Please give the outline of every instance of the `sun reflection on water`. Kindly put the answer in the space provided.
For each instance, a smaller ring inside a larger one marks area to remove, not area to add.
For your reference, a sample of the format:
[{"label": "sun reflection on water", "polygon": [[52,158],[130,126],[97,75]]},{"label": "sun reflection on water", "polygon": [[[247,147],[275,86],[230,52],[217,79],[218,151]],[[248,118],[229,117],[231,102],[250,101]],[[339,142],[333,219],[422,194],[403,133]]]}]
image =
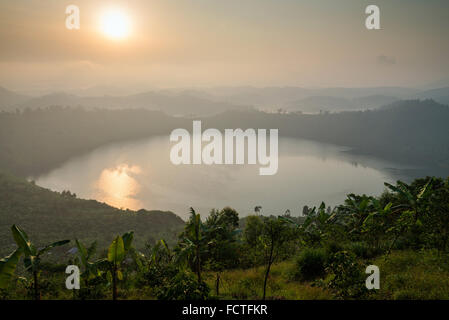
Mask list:
[{"label": "sun reflection on water", "polygon": [[135,198],[138,194],[140,190],[140,185],[134,177],[135,175],[139,174],[143,171],[139,166],[126,164],[121,164],[115,167],[104,169],[95,183],[95,188],[98,193],[96,197],[98,200],[119,208],[136,210],[142,208],[141,202]]}]

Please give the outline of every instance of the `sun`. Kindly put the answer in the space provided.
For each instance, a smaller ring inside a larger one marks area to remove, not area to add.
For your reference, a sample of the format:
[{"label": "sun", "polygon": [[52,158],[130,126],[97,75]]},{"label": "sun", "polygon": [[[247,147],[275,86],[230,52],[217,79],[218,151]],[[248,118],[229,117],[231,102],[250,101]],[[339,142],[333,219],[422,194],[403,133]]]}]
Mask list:
[{"label": "sun", "polygon": [[105,11],[101,17],[101,31],[107,36],[112,39],[122,39],[126,38],[130,35],[131,31],[131,22],[127,14],[122,10],[118,8],[113,8]]}]

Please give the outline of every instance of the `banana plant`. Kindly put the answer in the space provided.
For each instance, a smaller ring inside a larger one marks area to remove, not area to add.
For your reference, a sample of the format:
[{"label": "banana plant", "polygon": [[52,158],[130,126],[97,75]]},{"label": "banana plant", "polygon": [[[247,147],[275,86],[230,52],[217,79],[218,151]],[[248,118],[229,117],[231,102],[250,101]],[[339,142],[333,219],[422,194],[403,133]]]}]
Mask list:
[{"label": "banana plant", "polygon": [[205,242],[204,233],[207,232],[207,228],[203,224],[201,220],[200,214],[197,214],[193,208],[190,208],[191,217],[189,221],[185,227],[185,231],[181,235],[180,250],[178,260],[186,260],[193,262],[195,272],[197,276],[198,283],[202,283],[201,272],[201,267],[202,263],[201,258],[201,253],[206,250]]},{"label": "banana plant", "polygon": [[75,240],[78,251],[79,256],[84,270],[81,276],[83,278],[85,287],[88,287],[89,280],[99,276],[98,262],[92,262],[88,260],[94,255],[96,247],[96,242],[94,242],[87,248],[79,241],[77,239]]},{"label": "banana plant", "polygon": [[401,205],[406,209],[412,211],[414,218],[415,223],[418,223],[421,214],[420,209],[421,204],[426,200],[428,195],[432,192],[433,177],[416,193],[412,192],[410,186],[405,183],[401,181],[397,181],[397,186],[392,185],[388,183],[383,184],[390,189],[393,193],[397,195],[402,202]]},{"label": "banana plant", "polygon": [[125,258],[128,253],[129,252],[133,251],[132,244],[134,232],[128,232],[121,236],[117,236],[110,245],[108,249],[107,258],[97,262],[98,267],[106,271],[107,277],[112,285],[112,296],[113,300],[117,300],[118,295],[118,291],[117,287],[118,281],[123,279],[123,274],[121,269],[121,265]]},{"label": "banana plant", "polygon": [[22,250],[23,249],[19,248],[12,253],[6,257],[0,260],[0,289],[6,289],[10,281],[13,276],[21,255],[22,254]]},{"label": "banana plant", "polygon": [[152,247],[150,253],[148,261],[148,265],[150,266],[154,265],[158,265],[161,263],[171,263],[174,257],[170,249],[165,241],[166,240],[161,239]]},{"label": "banana plant", "polygon": [[34,299],[39,301],[41,297],[39,286],[40,262],[43,254],[47,252],[56,247],[64,245],[70,242],[70,240],[64,240],[52,243],[41,248],[36,248],[33,244],[28,238],[28,235],[21,229],[14,224],[11,229],[14,239],[20,250],[24,255],[24,263],[26,271],[30,272],[33,278],[32,283],[33,283]]},{"label": "banana plant", "polygon": [[400,204],[395,207],[401,210],[399,210],[400,215],[396,222],[387,232],[394,234],[394,238],[389,248],[386,256],[388,256],[398,239],[405,231],[410,230],[416,226],[422,225],[421,216],[423,213],[423,206],[432,192],[432,185],[434,182],[434,178],[431,178],[420,190],[413,191],[411,187],[402,181],[397,181],[397,185],[395,186],[388,183],[383,183],[387,187],[398,197]]}]

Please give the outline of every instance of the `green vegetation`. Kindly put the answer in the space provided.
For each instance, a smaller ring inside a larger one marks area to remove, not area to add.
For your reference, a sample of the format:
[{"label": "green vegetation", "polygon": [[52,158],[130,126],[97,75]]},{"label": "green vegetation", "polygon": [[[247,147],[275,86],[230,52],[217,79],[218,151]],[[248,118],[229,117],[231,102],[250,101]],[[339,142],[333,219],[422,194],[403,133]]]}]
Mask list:
[{"label": "green vegetation", "polygon": [[280,128],[280,134],[284,137],[300,138],[350,147],[355,153],[368,155],[410,165],[420,165],[422,169],[412,170],[410,176],[415,177],[431,175],[447,177],[449,173],[449,128],[447,124],[449,120],[449,106],[439,104],[431,100],[411,100],[407,101],[399,101],[377,110],[314,114],[286,114],[282,113],[270,114],[259,112],[230,111],[210,118],[206,118],[202,121],[203,129],[208,127],[220,129],[231,128]]},{"label": "green vegetation", "polygon": [[[398,181],[396,185],[385,184],[387,188],[380,197],[350,194],[343,204],[332,209],[323,203],[317,208],[304,208],[301,219],[291,217],[288,212],[282,216],[268,216],[253,215],[240,220],[236,211],[229,207],[212,211],[205,221],[192,207],[190,219],[184,224],[184,230],[178,234],[177,242],[169,246],[165,240],[147,242],[145,246],[134,246],[134,232],[130,231],[109,240],[108,249],[96,254],[96,242],[86,248],[80,240],[74,240],[77,250],[66,255],[55,255],[52,260],[47,251],[69,241],[60,241],[39,249],[29,241],[25,232],[16,226],[12,227],[13,238],[17,244],[4,259],[0,260],[0,297],[4,299],[144,299],[178,300],[183,299],[449,299],[449,179],[427,177],[408,184]],[[70,264],[80,265],[82,289],[71,291],[65,289],[65,266]],[[374,264],[380,268],[380,290],[368,290],[365,285],[365,267]],[[50,192],[54,196],[72,204],[73,198]],[[17,268],[21,254],[24,258],[25,269]],[[34,277],[29,281],[23,277],[29,270]],[[28,182],[30,188],[46,192]],[[128,213],[135,218],[138,213]],[[115,212],[117,216],[127,212]]]},{"label": "green vegetation", "polygon": [[[45,246],[37,250],[35,246],[29,239],[27,234],[17,226],[13,225],[11,229],[13,237],[18,247],[13,253],[4,260],[4,267],[1,274],[7,279],[12,277],[12,274],[16,267],[18,260],[22,254],[24,255],[24,259],[23,259],[25,270],[32,274],[31,286],[33,289],[35,300],[40,300],[41,297],[39,283],[39,276],[41,272],[41,257],[47,252],[56,247],[62,246],[70,242],[69,240],[62,240]],[[0,288],[5,288],[7,285],[7,281],[2,281]],[[29,281],[25,278],[21,278],[27,282]]]},{"label": "green vegetation", "polygon": [[[143,249],[146,243],[154,243],[157,239],[164,238],[170,244],[174,244],[180,231],[184,225],[184,221],[173,213],[169,212],[138,210],[140,211],[121,210],[93,200],[85,200],[79,199],[73,194],[67,191],[60,193],[45,189],[23,179],[0,173],[0,256],[4,256],[16,247],[9,233],[10,227],[14,224],[27,231],[28,235],[35,241],[36,247],[40,247],[57,239],[78,239],[86,244],[97,240],[99,248],[106,248],[112,240],[111,235],[123,234],[131,229],[137,233],[134,241],[137,248]],[[64,255],[67,248],[56,248],[53,255],[59,256]]]},{"label": "green vegetation", "polygon": [[296,269],[294,275],[296,279],[309,280],[315,279],[325,274],[326,257],[326,251],[321,248],[306,248],[301,251],[297,258],[296,263]]}]

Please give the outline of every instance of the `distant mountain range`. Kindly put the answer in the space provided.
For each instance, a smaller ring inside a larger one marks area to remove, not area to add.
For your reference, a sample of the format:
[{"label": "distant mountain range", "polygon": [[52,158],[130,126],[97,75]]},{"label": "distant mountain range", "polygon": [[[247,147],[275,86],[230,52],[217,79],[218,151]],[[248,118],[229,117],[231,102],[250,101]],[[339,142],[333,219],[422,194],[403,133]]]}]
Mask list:
[{"label": "distant mountain range", "polygon": [[433,89],[420,92],[414,95],[414,98],[421,99],[432,99],[440,103],[449,105],[449,87],[445,87],[443,88]]},{"label": "distant mountain range", "polygon": [[243,104],[252,105],[261,108],[270,108],[274,109],[281,108],[287,108],[292,102],[315,96],[323,97],[325,96],[338,98],[351,99],[379,95],[397,97],[397,99],[406,99],[420,91],[411,88],[391,87],[355,88],[317,88],[313,89],[296,87],[268,87],[264,88],[246,87],[223,87],[221,88],[214,88],[204,89],[202,93],[221,100],[236,104]]},{"label": "distant mountain range", "polygon": [[[81,97],[76,95],[64,93],[55,93],[29,99],[25,100],[21,99],[14,105],[9,104],[9,108],[28,109],[44,108],[51,106],[82,106],[88,108],[127,109],[144,109],[162,111],[169,115],[180,115],[184,116],[197,115],[210,115],[237,108],[241,109],[246,107],[234,105],[224,102],[218,102],[186,94],[170,94],[155,92],[145,92],[145,93],[123,96],[111,96]],[[9,99],[10,103],[14,99]]]},{"label": "distant mountain range", "polygon": [[13,92],[1,87],[0,88],[0,111],[9,111],[14,110],[15,106],[17,106],[21,104],[30,99],[30,97]]},{"label": "distant mountain range", "polygon": [[342,111],[359,110],[374,109],[382,106],[387,105],[399,100],[397,97],[378,95],[373,95],[371,96],[367,96],[350,99],[340,97],[326,96],[313,96],[289,103],[286,109],[290,111],[300,111],[313,113],[320,112],[331,112]]},{"label": "distant mountain range", "polygon": [[[321,111],[336,112],[340,111],[374,109],[398,100],[409,99],[431,99],[443,104],[449,104],[449,87],[426,90],[396,87],[352,88],[332,88],[310,89],[295,87],[268,87],[264,88],[246,87],[223,87],[199,89],[167,89],[128,95],[120,95],[119,89],[116,95],[88,96],[59,92],[36,97],[25,96],[0,87],[0,111],[7,111],[41,108],[52,106],[82,106],[88,108],[95,108],[118,109],[139,108],[162,111],[169,115],[192,116],[207,116],[230,110],[246,110],[253,108],[270,111],[281,109],[311,113],[317,113]],[[98,89],[93,90],[85,90],[84,94],[102,92]],[[110,93],[112,89],[108,88],[107,92]]]}]

